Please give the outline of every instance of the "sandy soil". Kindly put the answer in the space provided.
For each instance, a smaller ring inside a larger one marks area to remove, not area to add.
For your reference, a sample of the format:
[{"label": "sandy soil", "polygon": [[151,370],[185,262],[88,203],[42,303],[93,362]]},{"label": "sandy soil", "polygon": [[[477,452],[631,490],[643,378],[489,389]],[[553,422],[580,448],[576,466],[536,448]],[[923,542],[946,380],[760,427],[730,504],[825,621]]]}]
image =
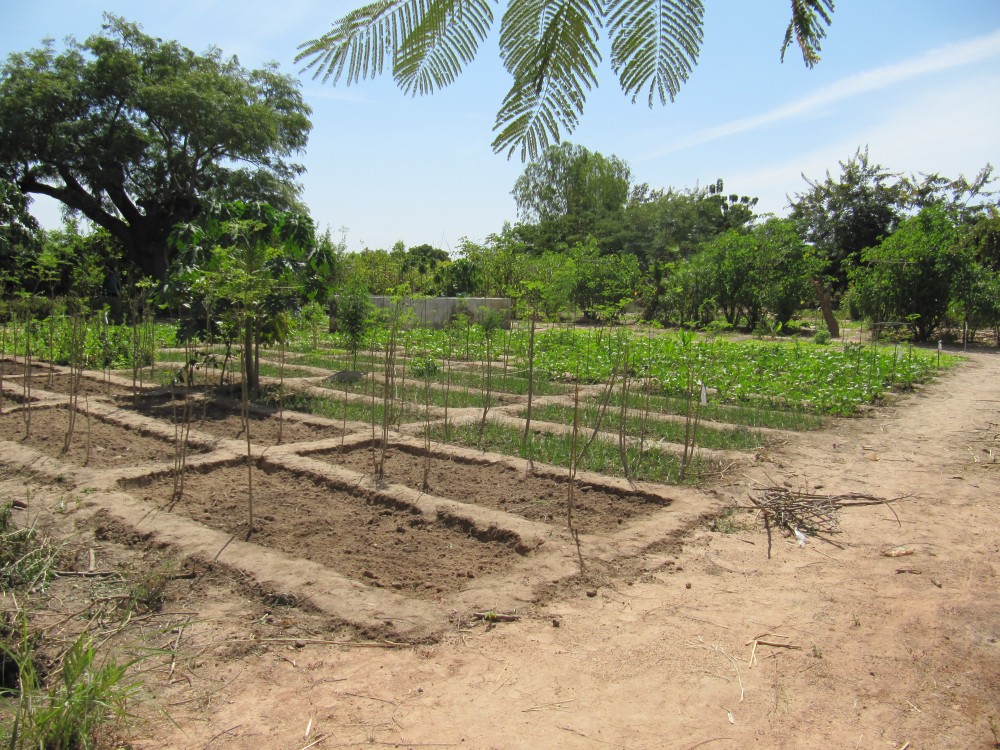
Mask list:
[{"label": "sandy soil", "polygon": [[[76,527],[79,548],[137,569],[154,556],[173,556],[193,577],[172,579],[166,598],[162,639],[180,650],[178,658],[149,673],[149,684],[173,725],[149,710],[149,721],[135,727],[134,748],[327,748],[352,746],[498,748],[993,748],[1000,730],[1000,539],[1000,355],[979,352],[939,381],[859,420],[838,420],[819,433],[791,434],[703,490],[664,490],[664,507],[586,529],[579,546],[586,573],[579,575],[576,546],[555,519],[525,518],[497,507],[462,509],[487,481],[457,464],[431,482],[468,497],[437,498],[414,489],[378,489],[360,473],[296,453],[296,446],[254,448],[261,462],[261,540],[233,541],[242,509],[238,493],[226,498],[220,488],[238,486],[240,458],[225,444],[192,460],[190,507],[171,511],[163,474],[74,470],[19,443],[3,443],[0,493],[17,496],[27,488],[32,512],[56,525]],[[725,506],[750,506],[749,495],[771,485],[828,494],[865,493],[891,502],[842,509],[834,546],[811,536],[804,546],[775,529],[769,560],[767,533],[754,511]],[[278,543],[266,535],[266,523],[300,535],[301,543]],[[526,479],[502,467],[493,472],[495,486],[511,488]],[[515,623],[476,619],[475,610],[521,614]],[[332,451],[340,440],[309,448]],[[487,561],[469,565],[473,549]],[[421,536],[436,525],[444,537]],[[466,522],[444,522],[459,512]]]}]

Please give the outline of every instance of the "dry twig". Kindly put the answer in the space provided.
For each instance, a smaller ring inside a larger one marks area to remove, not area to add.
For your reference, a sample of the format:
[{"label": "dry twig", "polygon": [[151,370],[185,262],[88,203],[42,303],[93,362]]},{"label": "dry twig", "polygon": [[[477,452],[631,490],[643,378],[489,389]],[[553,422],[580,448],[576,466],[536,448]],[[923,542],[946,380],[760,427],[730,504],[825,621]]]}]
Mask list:
[{"label": "dry twig", "polygon": [[[772,485],[749,495],[753,509],[758,509],[762,512],[768,535],[768,558],[770,558],[771,534],[771,525],[783,527],[791,534],[808,534],[843,549],[844,545],[826,536],[841,532],[839,513],[842,508],[875,505],[884,505],[890,509],[897,521],[901,525],[899,518],[891,504],[886,499],[862,493],[822,494],[793,490],[783,486]],[[911,496],[905,495],[895,499],[900,501]]]}]

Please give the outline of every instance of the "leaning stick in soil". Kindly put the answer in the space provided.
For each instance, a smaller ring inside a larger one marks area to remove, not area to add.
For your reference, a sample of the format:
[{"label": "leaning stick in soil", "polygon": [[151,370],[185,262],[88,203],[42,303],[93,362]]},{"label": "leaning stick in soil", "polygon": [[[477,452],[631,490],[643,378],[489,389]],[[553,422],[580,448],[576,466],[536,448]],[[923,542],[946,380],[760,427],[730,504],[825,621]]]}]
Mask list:
[{"label": "leaning stick in soil", "polygon": [[[617,357],[614,361],[609,381],[602,394],[599,407],[596,421],[593,432],[581,452],[581,461],[586,456],[589,449],[600,433],[601,428],[610,400],[610,398],[618,377],[620,361]],[[590,342],[588,341],[587,352],[589,356],[591,349]]]},{"label": "leaning stick in soil", "polygon": [[621,401],[618,430],[619,453],[625,478],[634,486],[630,473],[627,450],[626,431],[628,414],[629,380],[629,350],[628,343],[620,332],[619,337],[619,353],[623,359],[624,367],[622,371]]},{"label": "leaning stick in soil", "polygon": [[424,429],[423,431],[424,461],[421,487],[424,492],[430,491],[429,478],[431,464],[430,429],[430,380],[431,374],[427,349],[425,347],[423,356],[424,366]]},{"label": "leaning stick in soil", "polygon": [[536,705],[522,710],[522,712],[528,712],[541,710],[549,708],[561,708],[563,705],[574,701],[576,699],[568,699],[564,700],[541,704]]},{"label": "leaning stick in soil", "polygon": [[92,441],[91,418],[89,407],[89,396],[85,396],[86,446],[84,466],[88,466],[91,458]]},{"label": "leaning stick in soil", "polygon": [[521,454],[528,462],[529,470],[533,470],[533,463],[529,448],[530,428],[533,404],[534,364],[534,354],[537,312],[537,304],[535,304],[530,312],[531,318],[528,352],[528,379],[527,400],[525,416],[525,424],[521,444]]},{"label": "leaning stick in soil", "polygon": [[279,343],[279,379],[278,402],[279,409],[278,416],[278,429],[277,444],[281,446],[283,435],[283,419],[284,387],[285,346],[285,340],[283,335]]},{"label": "leaning stick in soil", "polygon": [[517,622],[521,620],[521,616],[514,614],[505,614],[492,611],[485,611],[483,612],[474,612],[472,616],[476,619],[491,622]]},{"label": "leaning stick in soil", "polygon": [[241,639],[235,639],[230,642],[237,643],[284,643],[314,645],[330,645],[363,648],[410,648],[412,644],[390,641],[351,641],[301,638],[277,638]]},{"label": "leaning stick in soil", "polygon": [[574,389],[574,411],[568,483],[567,512],[567,523],[568,529],[575,543],[581,575],[585,574],[585,568],[578,531],[574,525],[573,516],[573,510],[575,499],[575,480],[578,463],[577,449],[579,429],[579,373],[578,371]]}]

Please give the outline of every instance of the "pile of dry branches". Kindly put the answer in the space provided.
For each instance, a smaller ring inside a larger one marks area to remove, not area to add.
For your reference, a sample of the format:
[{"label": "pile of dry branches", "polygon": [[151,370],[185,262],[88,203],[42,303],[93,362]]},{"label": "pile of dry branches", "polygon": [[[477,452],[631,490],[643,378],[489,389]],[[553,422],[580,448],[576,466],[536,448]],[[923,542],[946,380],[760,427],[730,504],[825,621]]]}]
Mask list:
[{"label": "pile of dry branches", "polygon": [[801,540],[804,535],[813,536],[841,548],[845,546],[826,535],[840,533],[839,510],[848,507],[883,504],[890,509],[898,522],[898,517],[888,500],[864,493],[848,493],[832,495],[818,494],[801,490],[797,491],[783,486],[770,486],[749,495],[754,507],[761,511],[768,535],[768,559],[771,555],[771,527],[783,528]]}]

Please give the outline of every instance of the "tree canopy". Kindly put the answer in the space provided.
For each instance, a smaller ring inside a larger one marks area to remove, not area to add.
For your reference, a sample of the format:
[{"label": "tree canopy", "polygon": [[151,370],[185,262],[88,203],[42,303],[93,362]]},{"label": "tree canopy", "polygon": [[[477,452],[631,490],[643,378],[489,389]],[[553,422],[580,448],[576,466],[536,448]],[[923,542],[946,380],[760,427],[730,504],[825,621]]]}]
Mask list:
[{"label": "tree canopy", "polygon": [[[597,85],[602,31],[611,44],[611,66],[624,93],[634,102],[643,97],[650,107],[672,101],[696,64],[702,40],[703,8],[702,0],[606,0],[508,0],[500,28],[500,59],[514,80],[496,116],[494,151],[520,154],[522,161],[537,157],[552,141],[559,142],[562,132],[572,132],[581,116],[588,91]],[[375,0],[345,15],[325,34],[302,45],[298,59],[325,81],[353,83],[380,75],[389,66],[398,85],[406,94],[425,95],[450,84],[477,53],[494,23],[493,4],[485,0]],[[805,64],[811,68],[819,59],[819,49],[834,8],[834,0],[791,0],[791,17],[781,48],[781,57],[794,42],[801,50]]]},{"label": "tree canopy", "polygon": [[847,268],[858,261],[863,250],[878,245],[882,239],[891,235],[904,215],[908,190],[901,176],[870,160],[868,150],[859,148],[851,158],[840,163],[841,175],[835,179],[828,171],[823,182],[806,180],[810,188],[792,199],[790,217],[796,224],[802,237],[824,254],[828,262],[828,270],[840,291],[847,287]]},{"label": "tree canopy", "polygon": [[28,199],[15,185],[0,178],[0,283],[9,275],[16,276],[20,266],[39,249],[40,244],[38,223],[28,210]]},{"label": "tree canopy", "polygon": [[631,170],[626,162],[613,155],[607,157],[577,145],[564,143],[547,148],[544,153],[527,165],[512,191],[521,219],[527,223],[539,225],[530,240],[540,250],[551,249],[558,244],[575,244],[598,232],[599,227],[613,217],[618,217],[626,205],[631,185]]},{"label": "tree canopy", "polygon": [[24,193],[50,196],[109,232],[144,273],[164,280],[173,253],[167,240],[175,224],[195,218],[206,198],[262,200],[282,209],[294,207],[299,188],[294,181],[303,168],[289,160],[307,144],[310,111],[294,78],[279,73],[274,65],[250,71],[215,48],[199,55],[175,42],[153,38],[122,18],[107,15],[101,32],[81,43],[71,39],[60,53],[49,40],[41,48],[11,55],[0,73],[0,179],[12,182]]}]

